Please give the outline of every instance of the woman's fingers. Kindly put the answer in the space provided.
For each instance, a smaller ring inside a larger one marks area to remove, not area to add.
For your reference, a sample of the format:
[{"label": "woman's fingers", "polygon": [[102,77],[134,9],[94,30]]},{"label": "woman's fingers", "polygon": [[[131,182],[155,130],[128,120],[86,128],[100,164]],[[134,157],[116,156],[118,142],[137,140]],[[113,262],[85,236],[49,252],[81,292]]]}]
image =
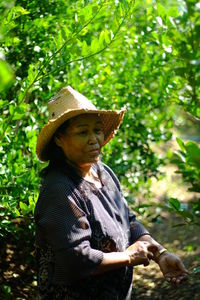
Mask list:
[{"label": "woman's fingers", "polygon": [[153,251],[155,251],[155,247],[150,244],[147,242],[147,245],[145,242],[144,247],[144,249],[143,249],[145,257],[147,257],[148,261],[148,265],[149,265],[149,261],[151,258],[152,260],[154,256]]},{"label": "woman's fingers", "polygon": [[165,278],[168,282],[177,283],[177,284],[181,282],[187,275],[186,273],[182,274],[184,273],[179,274],[181,273],[174,274],[176,273],[169,273],[164,275]]},{"label": "woman's fingers", "polygon": [[130,256],[132,256],[132,264],[135,265],[143,264],[144,266],[148,266],[150,262],[149,260],[154,258],[154,251],[155,253],[158,249],[157,246],[152,244],[152,243],[145,241],[138,241],[128,247],[126,251],[128,251]]},{"label": "woman's fingers", "polygon": [[150,263],[148,258],[146,258],[143,264],[145,267],[149,265],[149,263]]},{"label": "woman's fingers", "polygon": [[158,246],[150,244],[148,247],[148,250],[151,252],[155,253],[159,250],[158,247]]},{"label": "woman's fingers", "polygon": [[165,278],[169,283],[171,280],[171,278],[167,276],[165,276]]},{"label": "woman's fingers", "polygon": [[176,264],[179,270],[180,270],[184,273],[188,274],[189,273],[187,269],[185,267],[182,261],[180,260],[178,260]]},{"label": "woman's fingers", "polygon": [[148,251],[147,255],[148,259],[153,259],[154,255],[152,252]]},{"label": "woman's fingers", "polygon": [[148,257],[149,259],[153,259],[156,252],[159,250],[157,245],[152,244],[148,244],[150,245],[147,245]]},{"label": "woman's fingers", "polygon": [[128,251],[129,255],[131,258],[131,263],[133,266],[136,265],[142,265],[146,266],[149,265],[149,259],[152,258],[153,254],[148,252],[148,246],[150,245],[148,242],[138,241],[137,242],[130,246],[126,251]]}]

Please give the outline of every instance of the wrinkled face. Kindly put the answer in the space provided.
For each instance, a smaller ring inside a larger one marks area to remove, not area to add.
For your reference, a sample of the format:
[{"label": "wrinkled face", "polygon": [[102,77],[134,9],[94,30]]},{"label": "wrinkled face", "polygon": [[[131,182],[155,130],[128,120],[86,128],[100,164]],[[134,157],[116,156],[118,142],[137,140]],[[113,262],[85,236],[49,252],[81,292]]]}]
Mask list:
[{"label": "wrinkled face", "polygon": [[59,133],[55,139],[56,144],[61,147],[65,155],[69,160],[75,164],[80,167],[91,165],[93,163],[98,161],[101,149],[103,145],[104,141],[104,135],[102,129],[102,125],[97,115],[95,114],[85,114],[73,118],[70,120],[69,125],[66,129],[64,133]]}]

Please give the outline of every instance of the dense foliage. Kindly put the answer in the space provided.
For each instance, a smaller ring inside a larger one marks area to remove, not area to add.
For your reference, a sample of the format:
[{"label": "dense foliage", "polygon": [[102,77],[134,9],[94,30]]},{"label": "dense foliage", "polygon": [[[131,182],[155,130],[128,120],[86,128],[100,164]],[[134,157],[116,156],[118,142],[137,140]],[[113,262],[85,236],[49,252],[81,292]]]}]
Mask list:
[{"label": "dense foliage", "polygon": [[[194,141],[189,141],[185,143],[179,138],[177,138],[178,143],[181,149],[175,152],[172,160],[178,167],[177,173],[180,173],[183,177],[184,181],[189,185],[189,191],[200,193],[200,171],[199,167],[200,163],[200,148],[197,143],[193,142]],[[189,203],[182,203],[178,199],[174,198],[169,199],[169,207],[180,216],[183,218],[184,223],[178,225],[183,225],[187,224],[194,225],[194,224],[200,226],[200,197],[194,199]]]},{"label": "dense foliage", "polygon": [[92,100],[98,107],[109,108],[120,108],[126,105],[127,111],[124,122],[119,132],[109,145],[105,147],[102,159],[114,169],[122,182],[127,199],[133,204],[133,195],[148,196],[148,187],[152,176],[157,176],[162,159],[151,149],[151,142],[167,141],[171,136],[171,129],[176,118],[174,114],[174,104],[178,104],[197,118],[200,118],[199,101],[199,85],[200,81],[199,66],[199,3],[193,0],[181,1],[130,1],[67,1],[61,0],[27,1],[23,0],[9,1],[1,1],[0,11],[1,15],[0,36],[0,93],[1,122],[0,135],[1,142],[0,151],[0,184],[1,198],[0,202],[1,236],[7,231],[15,232],[16,228],[12,220],[18,217],[24,216],[31,221],[40,183],[39,172],[45,166],[38,161],[35,152],[35,148],[38,132],[47,120],[47,100],[62,87],[69,84]]},{"label": "dense foliage", "polygon": [[[130,204],[147,209],[151,205],[149,188],[152,176],[159,177],[159,168],[165,161],[153,150],[152,143],[166,142],[171,138],[173,125],[178,123],[177,106],[198,122],[200,115],[200,50],[199,19],[200,3],[195,0],[135,0],[81,0],[77,1],[67,0],[1,0],[0,5],[0,186],[0,242],[10,235],[14,239],[27,239],[26,247],[28,263],[32,261],[33,214],[38,195],[40,183],[39,173],[46,165],[39,162],[35,153],[35,149],[38,133],[48,118],[47,106],[49,98],[63,86],[70,85],[81,92],[101,108],[117,109],[126,106],[127,110],[123,123],[117,135],[104,149],[102,159],[112,167],[119,177],[123,186],[124,193]],[[195,192],[200,192],[199,171],[200,148],[196,142],[185,142],[178,139],[180,149],[173,158],[178,167],[178,171]],[[183,217],[184,224],[199,224],[200,197],[189,203],[184,203],[174,198],[168,199],[168,205],[172,211]],[[2,287],[3,293],[9,297],[12,289],[5,283]],[[148,198],[148,204],[140,204],[140,198]]]}]

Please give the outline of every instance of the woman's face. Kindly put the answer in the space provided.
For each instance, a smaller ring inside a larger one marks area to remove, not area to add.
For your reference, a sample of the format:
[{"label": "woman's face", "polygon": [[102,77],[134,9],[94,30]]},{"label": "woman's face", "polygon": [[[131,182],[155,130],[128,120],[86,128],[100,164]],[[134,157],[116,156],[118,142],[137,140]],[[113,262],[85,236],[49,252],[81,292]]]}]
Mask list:
[{"label": "woman's face", "polygon": [[80,167],[91,165],[93,163],[98,161],[101,149],[103,145],[104,141],[104,135],[102,129],[102,125],[97,115],[93,114],[85,114],[73,118],[70,120],[69,125],[66,129],[64,133],[59,133],[55,139],[56,144],[61,147],[65,155],[69,160],[75,164]]}]

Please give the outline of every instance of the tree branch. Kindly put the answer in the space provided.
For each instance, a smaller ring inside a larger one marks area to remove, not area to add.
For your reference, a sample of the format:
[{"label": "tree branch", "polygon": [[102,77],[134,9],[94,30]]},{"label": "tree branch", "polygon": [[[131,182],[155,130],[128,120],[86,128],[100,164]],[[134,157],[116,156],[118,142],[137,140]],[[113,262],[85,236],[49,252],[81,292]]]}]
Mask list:
[{"label": "tree branch", "polygon": [[[116,31],[113,35],[113,37],[109,43],[107,44],[101,49],[95,52],[88,55],[84,56],[81,57],[67,62],[65,65],[68,65],[74,62],[82,61],[83,60],[88,59],[97,55],[101,53],[107,49],[116,39],[115,39],[117,35],[125,21],[125,18],[126,20],[128,14],[131,14],[131,11],[127,11],[118,27]],[[50,72],[46,75],[39,78],[38,80],[40,80],[46,78],[51,74],[53,74],[58,71],[62,69],[60,68],[56,68],[56,69]],[[135,3],[135,1],[131,1],[131,3],[132,5],[132,2]]]},{"label": "tree branch", "polygon": [[[45,76],[40,77],[40,75],[43,71],[47,65],[65,46],[74,38],[79,35],[81,31],[85,28],[94,20],[101,9],[103,7],[104,1],[102,1],[102,3],[96,13],[96,14],[91,17],[88,22],[85,23],[83,27],[73,34],[73,36],[64,43],[56,52],[52,54],[46,62],[42,65],[41,66],[38,71],[37,74],[30,85],[27,87],[21,100],[19,101],[18,102],[18,106],[19,105],[24,102],[24,101],[26,98],[28,93],[35,83],[42,78],[45,78]],[[4,129],[0,137],[0,140],[4,140],[3,139],[8,128],[10,123],[12,120],[15,114],[15,111],[13,111],[13,113],[9,115]]]}]

